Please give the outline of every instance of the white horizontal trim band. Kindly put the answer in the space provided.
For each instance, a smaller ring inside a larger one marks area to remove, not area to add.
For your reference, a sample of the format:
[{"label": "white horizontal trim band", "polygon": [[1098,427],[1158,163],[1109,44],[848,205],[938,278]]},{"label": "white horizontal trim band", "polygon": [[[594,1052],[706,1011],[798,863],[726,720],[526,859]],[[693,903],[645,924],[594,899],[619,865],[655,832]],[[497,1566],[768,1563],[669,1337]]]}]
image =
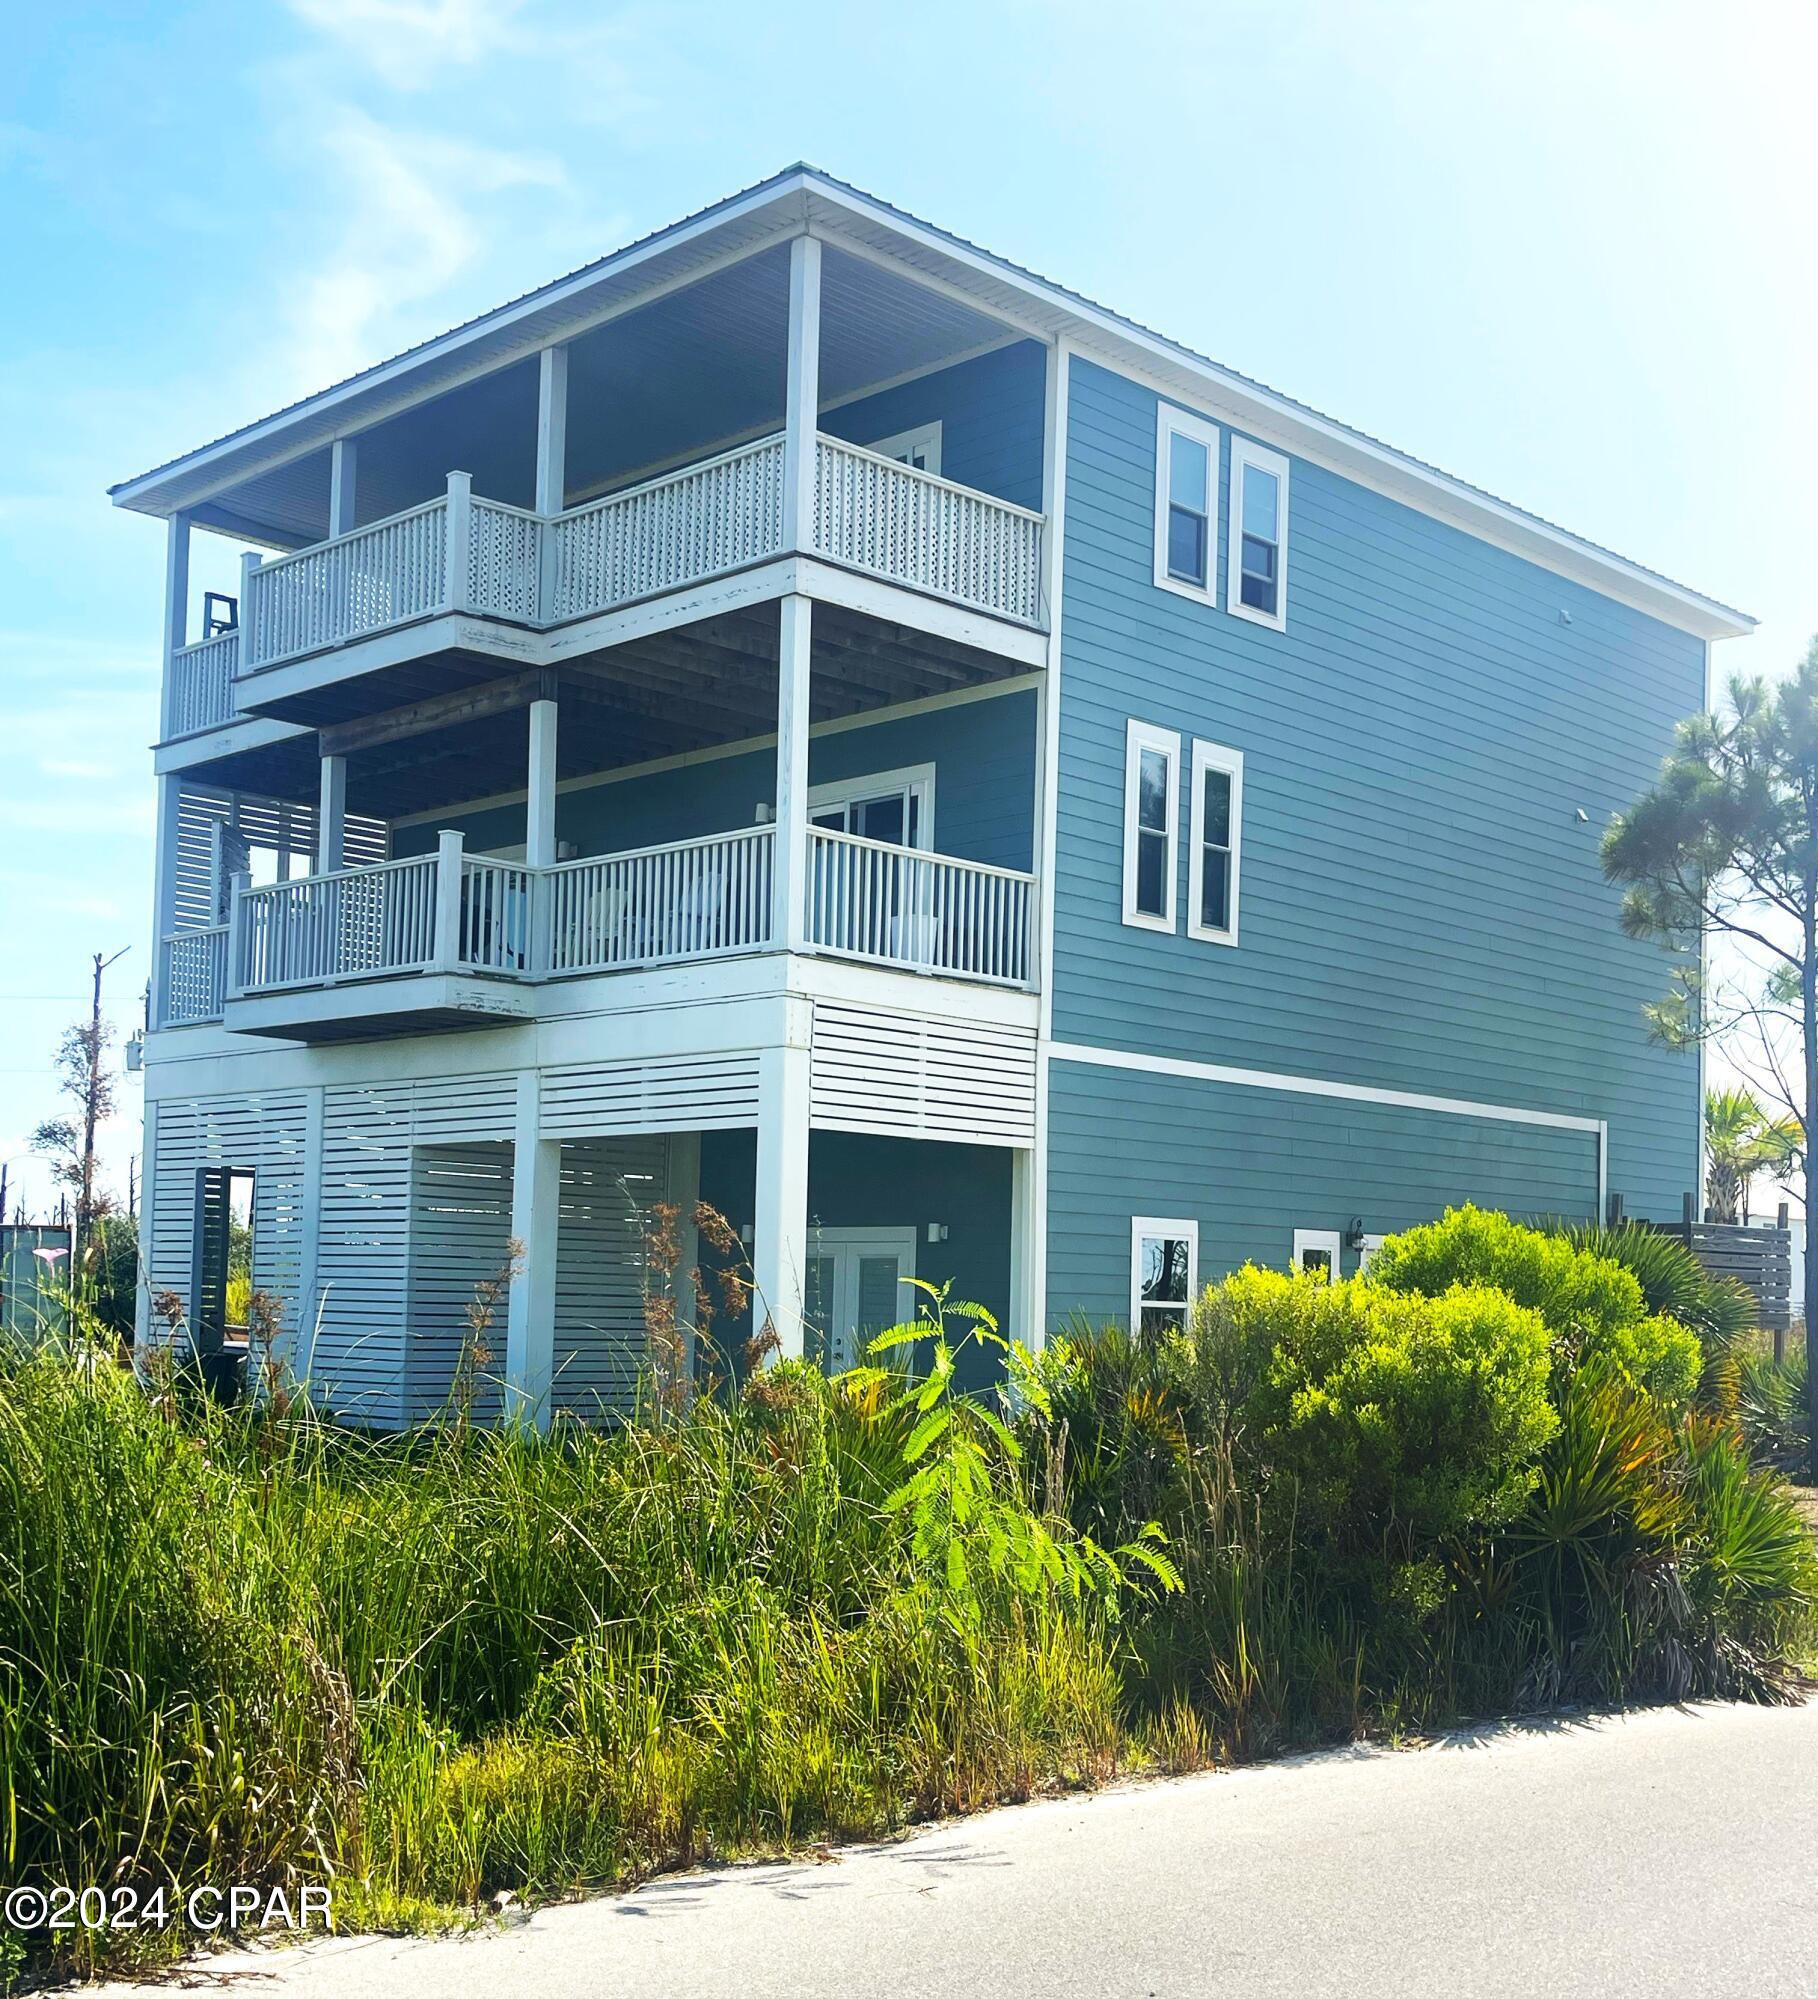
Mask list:
[{"label": "white horizontal trim band", "polygon": [[1057,1041],[1049,1045],[1049,1059],[1193,1080],[1428,1111],[1443,1114],[1603,1134],[1606,1121],[1594,1118],[1228,1066]]}]

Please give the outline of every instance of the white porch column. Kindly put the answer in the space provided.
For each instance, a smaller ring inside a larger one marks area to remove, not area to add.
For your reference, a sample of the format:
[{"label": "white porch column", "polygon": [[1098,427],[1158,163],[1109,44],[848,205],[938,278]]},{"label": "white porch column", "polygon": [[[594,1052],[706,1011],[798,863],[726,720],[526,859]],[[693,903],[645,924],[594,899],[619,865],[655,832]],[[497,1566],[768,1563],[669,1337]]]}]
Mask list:
[{"label": "white porch column", "polygon": [[355,439],[337,438],[331,446],[330,473],[329,534],[331,538],[350,533],[355,526],[358,446]]},{"label": "white porch column", "polygon": [[532,1069],[519,1075],[514,1140],[512,1196],[512,1236],[519,1250],[509,1290],[505,1367],[508,1413],[514,1420],[532,1420],[540,1431],[549,1429],[554,1357],[555,1287],[562,1143],[540,1135],[541,1076]]},{"label": "white porch column", "polygon": [[167,522],[167,564],[160,738],[167,739],[172,732],[173,656],[187,644],[191,521],[187,513],[177,512]]},{"label": "white porch column", "polygon": [[1038,1179],[1034,1150],[1019,1148],[1012,1153],[1012,1172],[1010,1230],[1010,1313],[1008,1331],[1011,1337],[1022,1340],[1032,1351],[1039,1351],[1045,1334],[1036,1260],[1038,1232],[1035,1204]]},{"label": "white porch column", "polygon": [[761,1332],[766,1312],[775,1328],[783,1358],[803,1355],[807,1229],[810,1087],[810,1005],[805,999],[788,1000],[783,1045],[765,1050],[760,1057],[753,1264],[759,1296],[754,1306],[753,1333]]},{"label": "white porch column", "polygon": [[264,559],[254,551],[242,552],[240,563],[241,575],[237,614],[240,635],[238,671],[246,672],[257,658],[257,637],[254,610],[254,579]]},{"label": "white porch column", "polygon": [[565,498],[565,455],[567,418],[568,352],[566,346],[551,346],[540,350],[536,446],[535,511],[546,516],[562,512]]},{"label": "white porch column", "polygon": [[157,778],[157,811],[154,856],[152,990],[149,1026],[154,1030],[164,1025],[168,1014],[169,965],[164,940],[173,930],[175,922],[176,883],[182,786],[180,777],[172,773]]},{"label": "white porch column", "polygon": [[558,703],[552,699],[537,699],[529,705],[529,736],[526,820],[526,864],[534,869],[552,866],[557,858],[556,839],[556,792]]},{"label": "white porch column", "polygon": [[781,600],[780,621],[776,793],[773,867],[775,904],[773,941],[782,948],[795,952],[805,945],[809,866],[808,815],[809,735],[813,606],[810,598],[792,593]]},{"label": "white porch column", "polygon": [[340,755],[323,755],[320,760],[320,772],[316,856],[316,871],[321,874],[334,872],[344,864],[345,834],[346,758]]},{"label": "white porch column", "polygon": [[814,237],[798,236],[791,243],[783,498],[783,549],[786,554],[812,545],[815,456],[818,412],[821,267],[821,244]]}]

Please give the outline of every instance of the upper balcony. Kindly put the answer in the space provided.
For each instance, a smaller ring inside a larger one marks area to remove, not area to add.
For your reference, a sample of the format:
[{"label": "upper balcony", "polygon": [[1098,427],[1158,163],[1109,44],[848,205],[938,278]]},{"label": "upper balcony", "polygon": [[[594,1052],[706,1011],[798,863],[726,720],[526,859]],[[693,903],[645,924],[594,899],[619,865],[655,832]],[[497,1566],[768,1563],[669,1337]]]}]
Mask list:
[{"label": "upper balcony", "polygon": [[[550,516],[479,496],[466,472],[451,473],[442,497],[277,559],[246,564],[237,627],[172,653],[169,734],[179,736],[218,727],[243,714],[284,713],[287,704],[269,670],[379,636],[462,616],[483,618],[525,633],[541,633],[746,570],[789,552],[785,538],[786,437],[780,432]],[[1041,515],[822,432],[814,439],[812,507],[802,553],[1022,628],[1043,626]],[[426,630],[421,652],[440,650],[451,637]]]},{"label": "upper balcony", "polygon": [[[623,297],[603,316],[471,376],[434,375],[331,431],[285,426],[262,461],[237,446],[210,480],[200,471],[162,489],[171,529],[166,690],[163,768],[187,767],[216,753],[203,738],[235,724],[331,726],[518,670],[600,662],[614,646],[796,593],[1033,668],[1046,664],[1046,501],[1054,448],[1047,345],[899,270],[798,234],[646,298]],[[205,635],[192,644],[191,528],[246,543],[237,588],[216,558]]]}]

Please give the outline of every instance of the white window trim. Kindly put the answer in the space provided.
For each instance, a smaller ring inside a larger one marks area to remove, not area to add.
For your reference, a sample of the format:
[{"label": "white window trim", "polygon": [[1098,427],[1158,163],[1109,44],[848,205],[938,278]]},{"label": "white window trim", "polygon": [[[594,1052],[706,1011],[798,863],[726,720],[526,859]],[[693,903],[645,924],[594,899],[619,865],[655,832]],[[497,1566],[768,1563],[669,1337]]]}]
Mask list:
[{"label": "white window trim", "polygon": [[1330,1259],[1330,1272],[1335,1281],[1342,1273],[1342,1232],[1337,1230],[1298,1228],[1294,1230],[1291,1268],[1296,1275],[1303,1269],[1303,1255],[1309,1251],[1326,1253]]},{"label": "white window trim", "polygon": [[[1235,435],[1232,442],[1226,492],[1227,553],[1226,608],[1230,614],[1278,631],[1286,629],[1289,580],[1289,461],[1283,456]],[[1273,616],[1243,604],[1241,594],[1242,510],[1242,472],[1246,466],[1273,474],[1278,479],[1277,610]]]},{"label": "white window trim", "polygon": [[[1197,603],[1216,606],[1218,568],[1220,434],[1217,427],[1165,402],[1158,404],[1154,514],[1154,580],[1156,585]],[[1168,539],[1170,454],[1168,440],[1174,432],[1204,444],[1208,450],[1207,523],[1208,542],[1205,586],[1199,586],[1172,575],[1168,566]]]},{"label": "white window trim", "polygon": [[[1198,940],[1232,946],[1239,942],[1240,884],[1244,759],[1242,751],[1197,739],[1192,744],[1190,816],[1189,889],[1187,916],[1188,935]],[[1228,905],[1229,923],[1224,929],[1206,925],[1200,920],[1204,867],[1204,789],[1201,778],[1208,769],[1223,772],[1230,776],[1230,871]]]},{"label": "white window trim", "polygon": [[1362,1236],[1358,1256],[1358,1273],[1361,1274],[1367,1270],[1371,1261],[1384,1244],[1386,1237],[1383,1233],[1366,1233]]},{"label": "white window trim", "polygon": [[809,816],[852,801],[900,790],[914,793],[918,802],[916,851],[934,851],[936,764],[927,763],[881,772],[866,773],[809,787],[807,811]]},{"label": "white window trim", "polygon": [[927,460],[925,467],[910,469],[924,469],[932,476],[942,476],[942,420],[936,420],[871,442],[863,448],[887,457],[900,457],[917,447],[921,448]]},{"label": "white window trim", "polygon": [[1145,1237],[1184,1240],[1188,1247],[1186,1299],[1181,1313],[1183,1328],[1198,1294],[1198,1224],[1196,1220],[1136,1216],[1131,1220],[1130,1298],[1129,1332],[1134,1339],[1141,1331],[1142,1295],[1141,1251]]},{"label": "white window trim", "polygon": [[[1123,924],[1173,935],[1177,929],[1178,824],[1179,772],[1182,740],[1179,733],[1131,719],[1127,722],[1124,807]],[[1165,909],[1160,917],[1137,909],[1138,808],[1140,761],[1145,750],[1161,754],[1167,758]]]}]

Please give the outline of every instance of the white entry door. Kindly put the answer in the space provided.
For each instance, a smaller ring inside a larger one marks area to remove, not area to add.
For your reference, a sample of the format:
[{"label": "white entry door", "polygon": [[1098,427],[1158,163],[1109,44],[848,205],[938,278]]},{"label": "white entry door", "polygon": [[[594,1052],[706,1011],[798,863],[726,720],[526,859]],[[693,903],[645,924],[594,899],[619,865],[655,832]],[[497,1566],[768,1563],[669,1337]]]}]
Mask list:
[{"label": "white entry door", "polygon": [[869,1342],[883,1331],[915,1316],[918,1294],[901,1280],[915,1276],[916,1231],[912,1228],[823,1228],[810,1231],[805,1290],[809,1358],[819,1359],[830,1374],[865,1363]]}]

